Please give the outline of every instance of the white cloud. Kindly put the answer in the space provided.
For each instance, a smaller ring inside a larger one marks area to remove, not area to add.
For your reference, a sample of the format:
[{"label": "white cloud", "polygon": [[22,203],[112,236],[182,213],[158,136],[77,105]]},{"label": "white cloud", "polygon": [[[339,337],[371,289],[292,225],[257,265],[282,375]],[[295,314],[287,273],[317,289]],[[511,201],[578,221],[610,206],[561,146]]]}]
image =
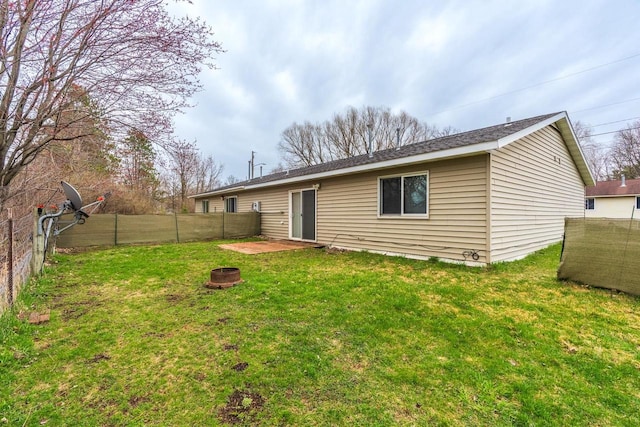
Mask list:
[{"label": "white cloud", "polygon": [[[199,105],[176,119],[178,137],[190,140],[197,139],[203,151],[211,152],[227,166],[225,173],[246,176],[246,159],[253,148],[270,168],[277,164],[277,146],[282,130],[295,121],[322,121],[349,105],[357,107],[365,105],[388,106],[441,126],[451,125],[463,130],[493,124],[511,114],[514,119],[568,108],[572,119],[596,123],[634,116],[640,102],[580,112],[573,116],[571,109],[578,110],[628,99],[640,91],[640,81],[636,75],[640,57],[527,90],[518,89],[639,52],[640,27],[635,22],[640,13],[640,4],[635,0],[622,0],[614,6],[604,1],[467,1],[439,2],[379,0],[344,1],[332,0],[270,0],[263,2],[207,0],[196,0],[183,8],[206,19],[227,52],[218,56],[219,70],[202,74],[205,91],[195,98]],[[488,101],[474,102],[509,92],[514,92]]]}]

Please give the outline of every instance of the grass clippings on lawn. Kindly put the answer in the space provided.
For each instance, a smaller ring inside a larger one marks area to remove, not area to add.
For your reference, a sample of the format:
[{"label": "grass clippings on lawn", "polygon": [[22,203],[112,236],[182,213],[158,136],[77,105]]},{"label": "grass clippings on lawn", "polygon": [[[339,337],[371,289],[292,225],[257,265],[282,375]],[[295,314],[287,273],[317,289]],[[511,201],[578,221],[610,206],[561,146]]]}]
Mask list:
[{"label": "grass clippings on lawn", "polygon": [[[0,420],[9,425],[610,425],[640,425],[640,299],[555,280],[560,247],[555,246],[521,261],[482,269],[361,253],[331,252],[315,249],[248,255],[226,251],[211,243],[126,247],[56,256],[44,275],[25,290],[13,310],[0,317]],[[244,283],[232,288],[214,291],[204,287],[212,267],[239,266]],[[50,321],[36,326],[17,318],[14,313],[50,310]]]}]

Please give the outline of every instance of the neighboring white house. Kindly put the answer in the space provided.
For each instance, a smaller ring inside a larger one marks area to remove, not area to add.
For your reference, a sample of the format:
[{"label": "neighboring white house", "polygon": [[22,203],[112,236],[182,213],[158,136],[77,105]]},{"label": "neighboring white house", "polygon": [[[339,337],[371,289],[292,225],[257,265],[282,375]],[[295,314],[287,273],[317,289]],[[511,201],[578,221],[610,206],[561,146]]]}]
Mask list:
[{"label": "neighboring white house", "polygon": [[622,180],[618,180],[598,182],[595,186],[587,187],[585,193],[585,217],[624,218],[635,218],[640,219],[640,179],[625,179],[623,175]]}]

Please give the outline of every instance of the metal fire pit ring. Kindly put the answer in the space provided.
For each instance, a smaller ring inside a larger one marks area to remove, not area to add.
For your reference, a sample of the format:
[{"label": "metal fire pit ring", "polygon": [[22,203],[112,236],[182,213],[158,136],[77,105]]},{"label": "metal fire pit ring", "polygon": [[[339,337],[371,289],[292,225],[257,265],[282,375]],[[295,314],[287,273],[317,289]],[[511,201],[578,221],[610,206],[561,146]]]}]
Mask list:
[{"label": "metal fire pit ring", "polygon": [[210,279],[206,284],[205,282],[205,287],[213,289],[222,289],[231,287],[242,282],[242,280],[240,277],[240,269],[233,267],[222,267],[211,270]]}]

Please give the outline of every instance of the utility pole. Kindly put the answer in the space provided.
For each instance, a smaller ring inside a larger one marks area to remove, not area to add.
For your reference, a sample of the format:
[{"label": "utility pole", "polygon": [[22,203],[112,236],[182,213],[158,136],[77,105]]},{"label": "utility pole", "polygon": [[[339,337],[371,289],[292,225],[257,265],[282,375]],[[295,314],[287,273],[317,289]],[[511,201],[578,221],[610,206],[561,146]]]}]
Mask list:
[{"label": "utility pole", "polygon": [[250,179],[253,179],[255,174],[255,151],[252,150],[251,153],[251,162],[250,160],[251,168],[251,174]]}]

